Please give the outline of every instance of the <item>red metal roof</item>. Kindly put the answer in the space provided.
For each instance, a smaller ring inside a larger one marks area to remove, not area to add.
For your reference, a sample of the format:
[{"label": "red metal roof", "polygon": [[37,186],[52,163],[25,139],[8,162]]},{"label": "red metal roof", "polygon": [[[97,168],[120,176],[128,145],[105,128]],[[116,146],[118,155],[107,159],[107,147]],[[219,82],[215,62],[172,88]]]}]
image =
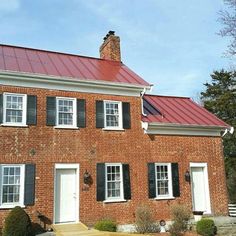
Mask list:
[{"label": "red metal roof", "polygon": [[153,123],[151,122],[158,123],[176,124],[187,125],[211,126],[229,127],[229,125],[224,122],[208,111],[191,100],[190,98],[180,97],[161,96],[155,95],[145,95],[143,99],[144,103],[144,112],[148,116],[143,116],[142,120],[146,122]]},{"label": "red metal roof", "polygon": [[0,45],[0,70],[36,74],[52,76],[64,77],[64,78],[102,81],[106,82],[123,83],[146,86],[150,85],[121,62],[107,60],[64,53],[41,50],[7,45]]}]

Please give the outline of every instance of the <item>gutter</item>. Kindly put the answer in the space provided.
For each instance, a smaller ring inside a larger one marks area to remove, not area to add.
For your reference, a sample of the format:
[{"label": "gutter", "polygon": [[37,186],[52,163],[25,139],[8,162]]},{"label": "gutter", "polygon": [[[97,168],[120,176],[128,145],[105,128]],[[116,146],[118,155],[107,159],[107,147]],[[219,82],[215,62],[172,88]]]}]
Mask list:
[{"label": "gutter", "polygon": [[196,125],[185,125],[179,124],[159,123],[155,122],[151,123],[146,122],[142,122],[142,128],[144,129],[144,133],[146,134],[150,134],[177,135],[182,135],[189,136],[187,135],[194,136],[216,136],[220,137],[223,130],[224,132],[225,130],[226,129],[230,129],[223,126],[216,126]]}]

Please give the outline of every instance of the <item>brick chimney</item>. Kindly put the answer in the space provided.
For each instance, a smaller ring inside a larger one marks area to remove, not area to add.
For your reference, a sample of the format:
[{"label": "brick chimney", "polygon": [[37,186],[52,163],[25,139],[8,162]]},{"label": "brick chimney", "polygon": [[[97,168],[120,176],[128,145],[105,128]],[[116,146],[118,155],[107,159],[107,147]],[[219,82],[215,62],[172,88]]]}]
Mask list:
[{"label": "brick chimney", "polygon": [[119,36],[115,36],[115,31],[109,31],[107,35],[104,37],[104,41],[102,45],[100,47],[100,58],[103,59],[111,60],[116,61],[121,61],[120,44],[120,40]]}]

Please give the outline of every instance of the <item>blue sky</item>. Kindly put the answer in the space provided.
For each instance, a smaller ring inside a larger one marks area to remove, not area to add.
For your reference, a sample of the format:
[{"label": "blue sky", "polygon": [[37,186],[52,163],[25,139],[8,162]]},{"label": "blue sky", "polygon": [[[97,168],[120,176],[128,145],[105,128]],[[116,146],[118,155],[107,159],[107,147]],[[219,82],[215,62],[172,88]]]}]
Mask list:
[{"label": "blue sky", "polygon": [[0,0],[0,43],[9,44],[53,50],[97,57],[99,56],[98,50],[104,36],[110,30],[114,30],[121,38],[122,61],[146,80],[154,85],[153,93],[168,95],[189,96],[197,99],[199,92],[204,89],[203,83],[210,79],[211,71],[229,67],[229,60],[223,57],[223,53],[227,48],[228,41],[216,34],[222,26],[217,20],[219,10],[224,9],[223,0],[184,0],[180,1],[172,0],[94,0]]}]

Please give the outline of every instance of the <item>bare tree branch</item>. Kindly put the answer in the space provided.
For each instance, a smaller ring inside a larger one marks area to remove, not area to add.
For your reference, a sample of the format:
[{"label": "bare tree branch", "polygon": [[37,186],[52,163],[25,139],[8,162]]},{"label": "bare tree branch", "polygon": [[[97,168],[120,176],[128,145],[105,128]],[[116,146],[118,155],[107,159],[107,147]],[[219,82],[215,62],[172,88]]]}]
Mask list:
[{"label": "bare tree branch", "polygon": [[223,25],[224,27],[220,30],[219,34],[223,37],[230,37],[230,42],[228,46],[227,55],[231,57],[235,57],[236,55],[236,0],[224,0],[225,4],[228,8],[228,10],[220,11],[219,14],[219,20]]}]

